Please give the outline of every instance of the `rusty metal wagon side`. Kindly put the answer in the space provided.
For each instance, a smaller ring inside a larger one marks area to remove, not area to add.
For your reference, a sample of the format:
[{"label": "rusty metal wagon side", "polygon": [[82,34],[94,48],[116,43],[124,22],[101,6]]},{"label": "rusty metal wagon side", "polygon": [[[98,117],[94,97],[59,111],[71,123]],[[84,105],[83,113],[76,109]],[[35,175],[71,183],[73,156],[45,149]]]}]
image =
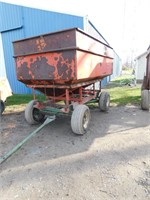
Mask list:
[{"label": "rusty metal wagon side", "polygon": [[84,105],[88,102],[98,102],[100,110],[104,111],[108,110],[110,98],[108,93],[104,92],[101,92],[101,80],[105,77],[111,75],[113,70],[113,50],[109,45],[100,41],[77,28],[68,29],[60,31],[25,39],[13,42],[14,52],[14,56],[16,64],[16,69],[17,79],[25,84],[34,90],[38,90],[46,96],[46,101],[36,101],[36,96],[34,93],[34,99],[27,106],[25,112],[25,117],[29,124],[34,124],[44,120],[46,115],[71,114],[71,126],[74,133],[79,134],[84,134],[88,129],[90,118],[90,111],[87,105]]}]

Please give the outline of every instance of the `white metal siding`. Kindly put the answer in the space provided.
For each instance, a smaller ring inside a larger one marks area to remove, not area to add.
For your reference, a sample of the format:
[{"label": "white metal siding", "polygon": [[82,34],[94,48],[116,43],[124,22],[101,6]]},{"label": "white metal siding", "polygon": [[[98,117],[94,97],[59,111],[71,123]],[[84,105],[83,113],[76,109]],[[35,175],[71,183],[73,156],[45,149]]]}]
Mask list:
[{"label": "white metal siding", "polygon": [[136,62],[137,62],[136,65],[136,79],[139,80],[143,80],[143,78],[146,73],[146,54],[144,54],[144,55],[139,58],[138,58]]}]

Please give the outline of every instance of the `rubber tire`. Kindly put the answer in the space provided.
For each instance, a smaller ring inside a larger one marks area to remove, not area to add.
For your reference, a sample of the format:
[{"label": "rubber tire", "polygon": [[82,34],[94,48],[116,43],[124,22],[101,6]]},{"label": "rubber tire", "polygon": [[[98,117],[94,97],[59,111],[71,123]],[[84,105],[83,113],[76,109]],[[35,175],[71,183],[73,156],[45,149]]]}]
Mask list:
[{"label": "rubber tire", "polygon": [[27,105],[25,109],[25,118],[28,123],[32,125],[36,124],[40,124],[39,123],[44,121],[45,115],[44,115],[40,113],[41,116],[40,117],[37,121],[37,119],[35,119],[34,114],[35,109],[39,110],[36,108],[34,108],[34,106],[37,101],[35,100],[31,100],[33,101],[30,101]]},{"label": "rubber tire", "polygon": [[[76,106],[72,114],[71,119],[71,127],[73,132],[78,135],[82,135],[86,133],[88,129],[90,120],[91,117],[89,108],[85,105],[80,105]],[[86,116],[86,124],[84,124],[85,114]],[[85,125],[86,127],[83,126]]]},{"label": "rubber tire", "polygon": [[150,90],[142,90],[141,93],[141,108],[144,110],[149,110],[150,106]]},{"label": "rubber tire", "polygon": [[2,112],[3,113],[5,109],[5,105],[3,101],[1,99],[0,102],[0,113],[2,116]]},{"label": "rubber tire", "polygon": [[99,106],[100,110],[104,112],[108,111],[110,103],[110,97],[109,93],[105,92],[101,92],[99,99]]}]

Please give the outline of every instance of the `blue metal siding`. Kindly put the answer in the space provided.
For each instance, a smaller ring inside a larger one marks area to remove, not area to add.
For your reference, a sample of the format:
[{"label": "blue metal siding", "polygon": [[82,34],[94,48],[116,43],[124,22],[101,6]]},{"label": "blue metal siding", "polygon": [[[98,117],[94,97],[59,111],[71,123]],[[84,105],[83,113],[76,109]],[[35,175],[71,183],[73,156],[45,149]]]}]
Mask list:
[{"label": "blue metal siding", "polygon": [[2,39],[4,42],[3,48],[4,52],[4,56],[6,69],[7,78],[8,78],[11,88],[14,94],[15,93],[27,93],[31,91],[31,89],[27,88],[25,85],[18,81],[17,81],[16,77],[16,73],[15,64],[13,56],[13,50],[12,41],[22,38],[23,30],[24,29],[15,29],[15,30],[7,32],[4,33],[6,34],[2,34]]},{"label": "blue metal siding", "polygon": [[65,29],[67,28],[78,27],[82,29],[83,29],[83,17],[81,17],[70,15],[53,12],[40,10],[29,8],[24,7],[23,10],[24,22],[23,22],[25,30],[25,37],[27,37],[34,36],[38,34],[42,34],[59,30]]},{"label": "blue metal siding", "polygon": [[113,74],[111,76],[111,80],[118,76],[120,76],[122,68],[121,64],[121,60],[119,56],[117,55],[115,51],[114,50],[114,54],[113,67]]},{"label": "blue metal siding", "polygon": [[23,25],[22,18],[21,8],[14,5],[7,4],[3,3],[0,3],[0,20],[1,18],[0,25],[0,32],[9,31],[9,30],[17,28],[22,26]]},{"label": "blue metal siding", "polygon": [[1,33],[0,34],[0,77],[6,77],[6,72],[4,58],[3,47]]},{"label": "blue metal siding", "polygon": [[7,76],[11,86],[13,93],[24,94],[31,93],[31,89],[28,88],[23,84],[16,80],[16,72],[14,60],[13,55],[13,50],[12,41],[21,39],[27,37],[29,37],[50,32],[68,28],[77,27],[83,29],[84,25],[83,21],[83,17],[64,14],[48,11],[46,11],[35,9],[19,6],[9,4],[0,2],[0,18],[2,22],[1,24],[0,22],[0,31],[2,36],[4,55],[6,70]]}]

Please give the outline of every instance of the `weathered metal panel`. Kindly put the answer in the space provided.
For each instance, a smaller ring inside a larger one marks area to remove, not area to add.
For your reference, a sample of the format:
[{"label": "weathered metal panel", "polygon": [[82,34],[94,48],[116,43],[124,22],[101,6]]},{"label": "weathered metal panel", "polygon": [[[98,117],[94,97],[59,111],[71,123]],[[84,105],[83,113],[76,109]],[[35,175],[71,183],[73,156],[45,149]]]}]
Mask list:
[{"label": "weathered metal panel", "polygon": [[14,46],[14,56],[20,55],[24,56],[25,55],[34,54],[43,52],[47,52],[51,51],[51,52],[55,51],[59,51],[69,49],[80,49],[86,51],[87,51],[107,57],[112,57],[113,59],[113,51],[111,47],[107,44],[104,43],[99,40],[96,39],[90,35],[78,28],[73,28],[71,29],[67,29],[55,32],[50,32],[50,33],[37,36],[16,41],[13,42]]},{"label": "weathered metal panel", "polygon": [[74,29],[72,30],[73,29],[66,31],[62,31],[45,34],[38,36],[14,42],[14,56],[21,55],[26,55],[39,53],[44,52],[60,50],[72,47],[72,48],[76,47],[75,33]]},{"label": "weathered metal panel", "polygon": [[26,56],[17,56],[16,59],[16,65],[17,79],[27,84],[52,84],[55,82],[54,81],[58,83],[67,82],[76,78],[75,65],[75,50],[70,50],[72,51],[53,52],[47,53],[42,53],[33,55],[33,54]]}]

